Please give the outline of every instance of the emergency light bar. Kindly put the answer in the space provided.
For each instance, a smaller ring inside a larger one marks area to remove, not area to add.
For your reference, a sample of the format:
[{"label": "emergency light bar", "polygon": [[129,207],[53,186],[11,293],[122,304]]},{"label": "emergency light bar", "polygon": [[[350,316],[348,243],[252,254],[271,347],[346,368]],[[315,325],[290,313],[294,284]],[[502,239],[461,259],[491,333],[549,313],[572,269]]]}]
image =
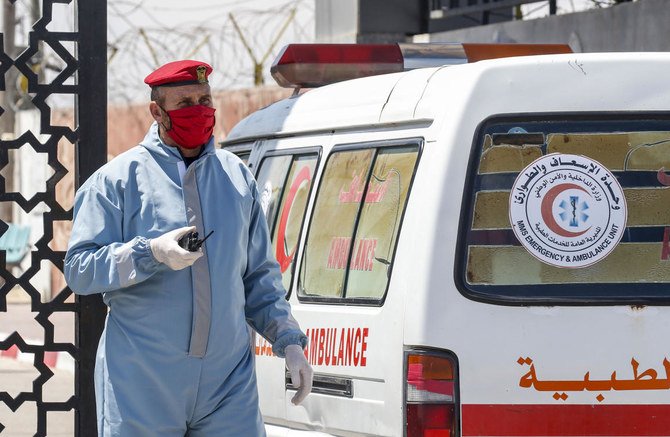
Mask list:
[{"label": "emergency light bar", "polygon": [[419,68],[460,64],[482,60],[506,57],[545,54],[572,53],[570,46],[563,44],[469,44],[451,43],[429,44],[399,44],[289,44],[282,49],[271,67],[271,75],[280,86],[288,88],[313,88],[345,80],[375,75],[399,72]]}]

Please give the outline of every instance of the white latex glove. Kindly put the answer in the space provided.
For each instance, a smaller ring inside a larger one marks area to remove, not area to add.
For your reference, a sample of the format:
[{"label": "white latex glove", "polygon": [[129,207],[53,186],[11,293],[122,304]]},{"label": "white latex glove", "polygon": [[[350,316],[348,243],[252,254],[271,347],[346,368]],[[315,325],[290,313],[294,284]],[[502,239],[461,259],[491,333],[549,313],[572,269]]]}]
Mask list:
[{"label": "white latex glove", "polygon": [[153,254],[157,261],[166,264],[171,270],[180,270],[192,265],[195,261],[203,255],[201,248],[195,252],[191,252],[179,246],[178,241],[182,236],[196,229],[193,225],[189,227],[183,227],[166,233],[156,238],[150,240],[150,246]]},{"label": "white latex glove", "polygon": [[292,344],[285,347],[285,360],[286,366],[290,373],[293,386],[297,391],[291,401],[294,405],[299,405],[311,391],[313,379],[313,371],[304,354],[302,347],[298,345]]}]

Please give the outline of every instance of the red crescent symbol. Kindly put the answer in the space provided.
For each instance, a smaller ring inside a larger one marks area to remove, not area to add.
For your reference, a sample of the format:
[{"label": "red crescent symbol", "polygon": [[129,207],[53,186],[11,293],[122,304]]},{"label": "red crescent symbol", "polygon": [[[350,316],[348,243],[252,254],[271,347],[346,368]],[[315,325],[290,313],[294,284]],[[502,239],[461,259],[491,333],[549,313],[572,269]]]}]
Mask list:
[{"label": "red crescent symbol", "polygon": [[558,224],[554,218],[552,209],[554,201],[559,194],[569,189],[575,189],[583,191],[588,194],[588,192],[583,188],[575,184],[568,183],[564,184],[561,184],[551,188],[544,197],[541,204],[541,214],[544,221],[548,228],[556,234],[566,238],[577,237],[587,232],[590,228],[580,232],[571,232],[564,229]]},{"label": "red crescent symbol", "polygon": [[665,173],[665,169],[666,168],[662,167],[658,170],[657,175],[657,179],[661,185],[668,186],[670,186],[670,176],[669,176]]},{"label": "red crescent symbol", "polygon": [[311,176],[309,167],[304,167],[297,175],[290,188],[280,219],[277,235],[276,254],[276,258],[280,266],[281,273],[285,272],[291,264],[297,248],[297,243],[290,255],[286,253],[284,249],[285,243],[285,232],[288,219],[296,194],[302,183],[306,181],[309,184]]}]

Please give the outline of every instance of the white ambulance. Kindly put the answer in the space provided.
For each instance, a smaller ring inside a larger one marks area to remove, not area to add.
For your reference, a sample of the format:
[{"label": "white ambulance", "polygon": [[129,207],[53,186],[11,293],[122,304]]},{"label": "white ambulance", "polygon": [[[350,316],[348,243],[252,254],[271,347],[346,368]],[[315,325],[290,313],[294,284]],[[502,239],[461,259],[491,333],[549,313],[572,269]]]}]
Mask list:
[{"label": "white ambulance", "polygon": [[[280,85],[313,88],[252,114],[237,125],[223,145],[246,158],[257,178],[277,257],[294,314],[311,341],[305,353],[315,370],[314,390],[300,407],[289,403],[294,392],[286,376],[283,360],[273,356],[269,344],[258,336],[255,344],[261,406],[269,436],[670,436],[670,152],[670,53],[555,54],[499,58],[534,51],[520,46],[380,46],[296,45],[285,48],[272,69]],[[569,51],[555,45],[550,52]]]}]

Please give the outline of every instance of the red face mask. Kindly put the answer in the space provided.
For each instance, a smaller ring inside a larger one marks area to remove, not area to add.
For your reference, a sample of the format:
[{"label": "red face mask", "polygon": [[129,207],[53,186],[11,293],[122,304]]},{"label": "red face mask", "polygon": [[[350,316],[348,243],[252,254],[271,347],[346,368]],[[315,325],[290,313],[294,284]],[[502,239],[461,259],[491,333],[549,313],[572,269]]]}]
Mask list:
[{"label": "red face mask", "polygon": [[194,149],[208,142],[212,135],[215,122],[215,109],[213,108],[201,105],[194,105],[170,111],[164,111],[168,114],[170,121],[170,128],[165,131],[179,146],[189,149]]}]

